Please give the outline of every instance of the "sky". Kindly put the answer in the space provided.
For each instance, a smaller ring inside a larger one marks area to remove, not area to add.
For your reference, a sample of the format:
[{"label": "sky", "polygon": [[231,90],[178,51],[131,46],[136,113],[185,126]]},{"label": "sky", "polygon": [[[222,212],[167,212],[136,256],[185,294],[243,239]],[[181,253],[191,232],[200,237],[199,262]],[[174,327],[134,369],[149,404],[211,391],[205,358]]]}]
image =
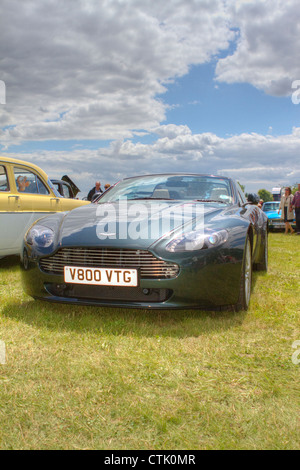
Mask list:
[{"label": "sky", "polygon": [[0,154],[36,163],[55,179],[67,173],[81,189],[80,197],[84,197],[97,180],[111,184],[125,177],[142,174],[176,172],[205,173],[231,176],[245,186],[245,192],[256,192],[262,188],[269,190],[278,185],[292,185],[300,181],[300,12],[298,0],[1,0],[0,5],[0,130]]}]

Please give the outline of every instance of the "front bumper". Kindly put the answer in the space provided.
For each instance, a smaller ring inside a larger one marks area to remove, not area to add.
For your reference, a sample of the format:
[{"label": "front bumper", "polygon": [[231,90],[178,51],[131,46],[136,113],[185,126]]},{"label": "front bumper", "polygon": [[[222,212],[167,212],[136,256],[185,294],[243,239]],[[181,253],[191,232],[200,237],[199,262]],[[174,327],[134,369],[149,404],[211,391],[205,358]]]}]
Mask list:
[{"label": "front bumper", "polygon": [[234,305],[238,302],[243,251],[235,249],[223,249],[215,248],[199,253],[187,261],[179,263],[180,271],[176,278],[168,279],[141,279],[138,288],[122,288],[72,285],[64,283],[64,276],[46,273],[41,269],[38,257],[31,253],[29,247],[25,247],[25,259],[24,254],[21,262],[23,284],[25,292],[34,298],[55,302],[116,307],[124,307],[149,309],[198,308],[213,308],[225,305]]},{"label": "front bumper", "polygon": [[[283,219],[269,219],[268,224],[269,230],[285,230],[285,223]],[[295,221],[291,222],[292,227],[295,228],[296,226]]]}]

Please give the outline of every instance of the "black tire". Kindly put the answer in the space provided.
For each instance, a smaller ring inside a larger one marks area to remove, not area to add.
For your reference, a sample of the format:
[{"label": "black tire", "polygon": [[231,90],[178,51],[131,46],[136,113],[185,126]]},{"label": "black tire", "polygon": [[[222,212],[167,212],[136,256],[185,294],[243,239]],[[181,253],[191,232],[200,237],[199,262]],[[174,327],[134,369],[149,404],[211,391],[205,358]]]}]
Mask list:
[{"label": "black tire", "polygon": [[268,269],[268,233],[266,232],[264,248],[263,257],[261,262],[254,265],[254,269],[258,271],[265,271],[265,273]]},{"label": "black tire", "polygon": [[249,235],[247,235],[244,252],[242,267],[241,277],[240,281],[239,298],[237,303],[234,307],[235,311],[247,310],[249,306],[251,293],[252,279],[252,253],[250,240]]}]

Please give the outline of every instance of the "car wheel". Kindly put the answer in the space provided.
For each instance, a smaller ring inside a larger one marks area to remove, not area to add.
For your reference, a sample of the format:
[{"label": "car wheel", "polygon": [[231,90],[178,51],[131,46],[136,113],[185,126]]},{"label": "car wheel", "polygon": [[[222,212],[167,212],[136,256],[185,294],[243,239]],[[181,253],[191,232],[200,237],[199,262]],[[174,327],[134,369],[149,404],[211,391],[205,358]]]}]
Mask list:
[{"label": "car wheel", "polygon": [[29,266],[29,260],[28,256],[27,251],[28,250],[24,249],[23,254],[23,266],[25,270],[28,270]]},{"label": "car wheel", "polygon": [[244,252],[242,270],[240,282],[240,286],[239,297],[238,303],[234,307],[235,311],[246,310],[248,309],[250,301],[252,282],[252,260],[251,245],[250,240],[248,235],[247,237]]},{"label": "car wheel", "polygon": [[255,269],[258,271],[267,271],[268,269],[268,235],[266,232],[265,240],[263,257],[262,261],[259,263],[255,264]]}]

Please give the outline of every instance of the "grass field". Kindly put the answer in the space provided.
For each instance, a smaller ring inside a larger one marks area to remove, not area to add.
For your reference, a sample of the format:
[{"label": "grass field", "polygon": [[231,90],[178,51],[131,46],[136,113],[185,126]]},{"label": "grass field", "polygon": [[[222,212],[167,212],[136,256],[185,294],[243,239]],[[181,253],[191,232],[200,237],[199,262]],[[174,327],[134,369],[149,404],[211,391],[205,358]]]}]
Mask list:
[{"label": "grass field", "polygon": [[144,311],[72,306],[35,302],[22,292],[18,262],[15,257],[0,261],[0,340],[6,343],[6,364],[0,364],[0,449],[7,449],[255,449],[299,449],[300,436],[299,425],[299,366],[292,360],[293,342],[300,339],[299,319],[300,301],[299,284],[300,262],[300,237],[270,234],[269,274],[255,274],[251,305],[247,313],[188,311]]}]

